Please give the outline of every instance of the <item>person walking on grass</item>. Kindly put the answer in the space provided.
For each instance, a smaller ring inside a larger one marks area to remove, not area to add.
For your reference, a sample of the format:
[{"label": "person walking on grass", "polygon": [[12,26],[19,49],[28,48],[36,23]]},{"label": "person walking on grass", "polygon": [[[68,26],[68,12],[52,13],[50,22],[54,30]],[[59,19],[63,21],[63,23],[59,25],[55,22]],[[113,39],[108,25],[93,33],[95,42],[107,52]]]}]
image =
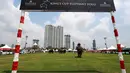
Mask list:
[{"label": "person walking on grass", "polygon": [[84,48],[82,48],[80,43],[78,43],[76,48],[77,52],[77,56],[78,54],[77,58],[81,58],[82,57],[83,49]]}]

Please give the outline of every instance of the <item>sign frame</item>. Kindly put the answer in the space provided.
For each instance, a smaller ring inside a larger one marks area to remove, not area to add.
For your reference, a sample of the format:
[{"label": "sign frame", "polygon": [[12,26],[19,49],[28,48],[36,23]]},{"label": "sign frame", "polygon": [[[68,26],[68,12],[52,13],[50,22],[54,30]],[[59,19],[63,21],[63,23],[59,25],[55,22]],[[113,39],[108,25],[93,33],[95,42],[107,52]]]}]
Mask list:
[{"label": "sign frame", "polygon": [[22,10],[30,12],[107,12],[116,11],[115,7],[114,2],[113,0],[21,0],[20,10]]}]

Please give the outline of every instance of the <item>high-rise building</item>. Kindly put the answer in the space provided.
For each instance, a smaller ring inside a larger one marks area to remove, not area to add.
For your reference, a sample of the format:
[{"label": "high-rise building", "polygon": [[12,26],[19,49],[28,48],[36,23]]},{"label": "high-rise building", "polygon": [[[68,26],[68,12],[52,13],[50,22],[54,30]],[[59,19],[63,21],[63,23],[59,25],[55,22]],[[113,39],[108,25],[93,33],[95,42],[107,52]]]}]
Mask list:
[{"label": "high-rise building", "polygon": [[56,27],[53,27],[53,35],[52,39],[53,37],[52,43],[54,48],[56,48],[56,39],[57,41],[56,36]]},{"label": "high-rise building", "polygon": [[73,49],[74,51],[75,48],[75,42],[72,43]]},{"label": "high-rise building", "polygon": [[96,50],[96,40],[94,38],[93,43],[93,50]]},{"label": "high-rise building", "polygon": [[56,27],[51,25],[46,25],[45,28],[44,41],[44,48],[46,48],[50,46],[51,47],[55,48],[59,48],[63,47],[63,27],[59,26]]},{"label": "high-rise building", "polygon": [[57,34],[59,38],[57,38],[57,45],[58,43],[57,48],[59,48],[63,47],[63,27],[59,26],[57,26]]},{"label": "high-rise building", "polygon": [[72,36],[68,35],[63,36],[65,37],[65,47],[69,49],[70,47],[70,41],[71,43],[70,38]]},{"label": "high-rise building", "polygon": [[53,32],[53,26],[51,25],[46,25],[45,27],[44,40],[44,47],[46,47],[46,48],[50,46],[51,47],[53,47],[52,44],[53,35],[52,37],[53,33],[52,35]]}]

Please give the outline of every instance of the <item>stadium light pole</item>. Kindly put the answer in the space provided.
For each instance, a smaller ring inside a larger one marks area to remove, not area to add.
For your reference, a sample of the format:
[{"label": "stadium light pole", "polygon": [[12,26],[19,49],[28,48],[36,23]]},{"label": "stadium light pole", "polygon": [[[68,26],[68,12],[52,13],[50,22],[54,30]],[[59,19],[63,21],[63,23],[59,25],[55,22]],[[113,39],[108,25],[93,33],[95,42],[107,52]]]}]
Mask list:
[{"label": "stadium light pole", "polygon": [[26,49],[27,41],[28,37],[27,35],[25,41],[25,45],[24,49]]},{"label": "stadium light pole", "polygon": [[107,37],[104,37],[106,49],[108,49],[107,44]]}]

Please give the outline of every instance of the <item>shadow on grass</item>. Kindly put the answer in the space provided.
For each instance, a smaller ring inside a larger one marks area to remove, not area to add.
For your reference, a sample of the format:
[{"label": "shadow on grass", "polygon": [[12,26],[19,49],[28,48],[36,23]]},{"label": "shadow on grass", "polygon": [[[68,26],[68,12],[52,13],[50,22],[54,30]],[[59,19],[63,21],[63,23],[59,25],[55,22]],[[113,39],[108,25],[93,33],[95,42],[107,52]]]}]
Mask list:
[{"label": "shadow on grass", "polygon": [[[79,70],[77,71],[18,71],[18,73],[103,73],[95,70]],[[11,71],[3,71],[3,73],[11,73]]]}]

